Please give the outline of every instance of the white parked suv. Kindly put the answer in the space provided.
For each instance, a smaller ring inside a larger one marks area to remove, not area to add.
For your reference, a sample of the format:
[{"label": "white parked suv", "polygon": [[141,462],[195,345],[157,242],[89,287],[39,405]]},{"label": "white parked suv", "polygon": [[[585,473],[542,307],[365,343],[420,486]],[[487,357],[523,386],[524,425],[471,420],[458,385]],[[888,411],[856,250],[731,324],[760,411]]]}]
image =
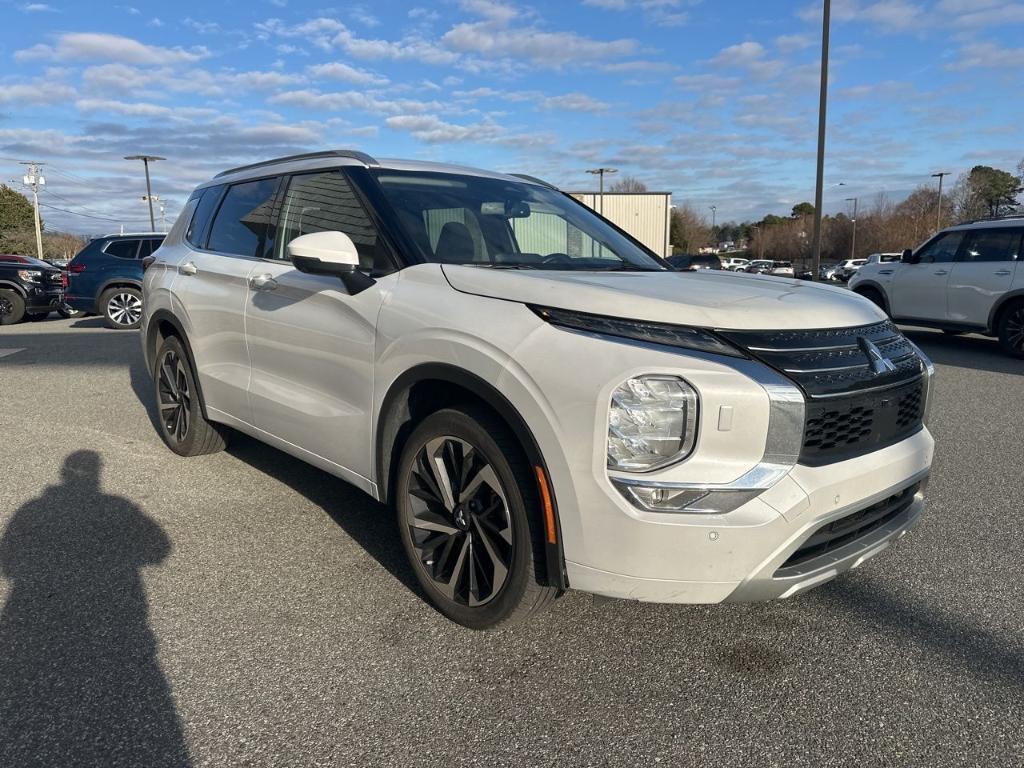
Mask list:
[{"label": "white parked suv", "polygon": [[837,266],[833,275],[835,279],[845,282],[849,281],[852,276],[862,267],[867,263],[867,259],[848,259],[843,261]]},{"label": "white parked suv", "polygon": [[449,618],[476,629],[522,619],[571,588],[618,598],[683,603],[755,600],[792,596],[860,565],[905,534],[920,516],[934,443],[924,423],[932,382],[932,366],[873,303],[843,289],[714,270],[677,272],[631,237],[572,198],[535,179],[422,162],[377,160],[359,152],[334,151],[285,158],[226,171],[197,189],[145,271],[142,339],[165,443],[187,457],[221,450],[234,428],[320,467],[394,508],[404,549],[427,596]]},{"label": "white parked suv", "polygon": [[1012,355],[1024,358],[1024,267],[1020,266],[1024,233],[1024,217],[980,221],[949,228],[937,234],[914,251],[905,251],[900,262],[869,264],[861,268],[848,285],[853,291],[874,301],[894,319],[907,324],[939,328],[951,333],[976,332],[998,337],[1001,346]]},{"label": "white parked suv", "polygon": [[750,263],[749,259],[737,257],[721,257],[722,269],[733,271],[743,271]]}]

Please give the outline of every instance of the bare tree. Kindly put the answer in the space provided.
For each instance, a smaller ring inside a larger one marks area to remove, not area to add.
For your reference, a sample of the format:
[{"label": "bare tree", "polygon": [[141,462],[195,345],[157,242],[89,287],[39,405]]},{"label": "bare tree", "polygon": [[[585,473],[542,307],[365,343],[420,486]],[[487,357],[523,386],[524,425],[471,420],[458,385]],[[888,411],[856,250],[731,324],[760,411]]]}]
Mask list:
[{"label": "bare tree", "polygon": [[626,175],[619,179],[608,187],[608,191],[614,193],[643,193],[648,191],[647,185],[635,177]]}]

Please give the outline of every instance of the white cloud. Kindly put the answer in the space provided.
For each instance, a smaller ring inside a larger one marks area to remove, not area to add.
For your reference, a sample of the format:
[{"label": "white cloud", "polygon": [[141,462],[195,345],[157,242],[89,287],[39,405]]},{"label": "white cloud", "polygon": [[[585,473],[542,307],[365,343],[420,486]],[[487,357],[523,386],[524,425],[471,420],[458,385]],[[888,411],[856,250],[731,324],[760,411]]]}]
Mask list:
[{"label": "white cloud", "polygon": [[38,80],[31,83],[0,85],[0,104],[33,105],[53,104],[73,99],[75,94],[74,88],[62,83],[52,83],[45,80]]},{"label": "white cloud", "polygon": [[407,132],[417,139],[427,144],[468,141],[483,142],[493,142],[504,134],[503,129],[491,120],[469,125],[459,125],[446,122],[434,115],[399,115],[386,118],[385,123],[390,128]]},{"label": "white cloud", "polygon": [[311,89],[304,89],[277,94],[269,98],[268,102],[279,105],[326,111],[342,111],[359,110],[376,114],[384,114],[419,113],[441,109],[442,105],[437,102],[423,102],[411,99],[385,99],[359,91],[330,92],[326,93]]},{"label": "white cloud", "polygon": [[964,70],[982,68],[1004,69],[1013,72],[1018,71],[1024,58],[1024,48],[1011,49],[1001,47],[993,43],[973,43],[962,47],[957,61],[946,66],[950,70]]},{"label": "white cloud", "polygon": [[806,49],[814,45],[815,41],[806,35],[798,34],[793,34],[789,35],[782,35],[775,38],[775,44],[778,49],[784,53],[790,53]]},{"label": "white cloud", "polygon": [[638,47],[636,40],[626,39],[602,41],[584,37],[572,32],[549,32],[530,27],[502,28],[487,22],[457,24],[442,37],[442,42],[453,50],[465,53],[472,53],[488,59],[506,58],[520,61],[525,59],[537,67],[557,69],[572,64],[587,64],[632,55]]},{"label": "white cloud", "polygon": [[157,65],[197,61],[210,55],[205,46],[188,50],[179,47],[169,48],[148,45],[131,38],[107,33],[65,33],[59,37],[55,46],[41,44],[15,52],[15,60],[22,61],[39,59],[60,61],[91,60],[119,61],[125,63]]},{"label": "white cloud", "polygon": [[711,61],[713,65],[728,67],[747,67],[761,59],[766,53],[764,46],[756,41],[747,41],[742,43],[729,46],[721,50]]},{"label": "white cloud", "polygon": [[58,10],[49,5],[44,3],[30,3],[21,6],[21,10],[27,13],[56,12]]},{"label": "white cloud", "polygon": [[98,112],[105,114],[116,114],[137,117],[146,117],[175,118],[181,120],[214,117],[220,113],[216,109],[160,105],[144,102],[129,102],[112,99],[96,99],[88,98],[76,100],[75,105],[81,112],[89,113]]},{"label": "white cloud", "polygon": [[595,99],[583,93],[570,93],[562,95],[543,98],[540,106],[546,110],[558,110],[595,113],[608,111],[611,107],[609,103]]},{"label": "white cloud", "polygon": [[661,26],[680,26],[688,21],[689,14],[682,10],[684,4],[683,0],[583,0],[584,5],[612,11],[635,11],[643,15],[646,20]]},{"label": "white cloud", "polygon": [[510,22],[519,16],[521,12],[509,4],[495,0],[460,0],[460,6],[466,11],[480,17],[503,24]]},{"label": "white cloud", "polygon": [[384,85],[388,83],[388,78],[372,72],[354,67],[341,62],[330,62],[309,67],[308,72],[315,77],[341,81],[359,85]]}]

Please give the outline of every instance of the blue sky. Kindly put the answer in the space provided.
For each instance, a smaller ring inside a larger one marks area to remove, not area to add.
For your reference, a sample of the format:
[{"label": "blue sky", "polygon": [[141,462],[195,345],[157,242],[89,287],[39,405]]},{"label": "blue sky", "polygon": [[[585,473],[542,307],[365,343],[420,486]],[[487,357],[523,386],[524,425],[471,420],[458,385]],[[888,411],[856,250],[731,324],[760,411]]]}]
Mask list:
[{"label": "blue sky", "polygon": [[[78,2],[0,2],[0,170],[5,180],[21,176],[17,159],[48,162],[44,213],[51,227],[93,232],[143,224],[141,165],[121,160],[122,155],[151,152],[169,158],[154,168],[154,192],[166,199],[172,217],[195,184],[231,165],[312,149],[351,146],[379,156],[433,159],[538,175],[570,190],[592,185],[584,169],[609,164],[702,209],[717,205],[719,221],[758,218],[813,197],[821,3],[738,0],[566,0],[528,3],[517,0],[384,0],[351,4],[277,0]],[[896,200],[937,170],[959,172],[981,162],[1012,169],[1024,154],[1024,101],[1020,97],[1024,3],[989,0],[834,0],[825,208],[837,211],[846,197],[872,198],[883,191]]]}]

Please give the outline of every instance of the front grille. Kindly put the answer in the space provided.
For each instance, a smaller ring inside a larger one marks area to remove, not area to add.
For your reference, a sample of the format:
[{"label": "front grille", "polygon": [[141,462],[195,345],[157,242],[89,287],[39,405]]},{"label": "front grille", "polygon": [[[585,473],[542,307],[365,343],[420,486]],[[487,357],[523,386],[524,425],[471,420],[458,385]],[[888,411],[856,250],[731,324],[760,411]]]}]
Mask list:
[{"label": "front grille", "polygon": [[922,427],[924,380],[919,379],[903,386],[876,391],[855,393],[845,397],[807,402],[804,436],[799,463],[812,466],[818,466],[842,460],[883,448],[909,437]]},{"label": "front grille", "polygon": [[840,518],[816,530],[783,564],[776,572],[775,576],[786,576],[785,570],[795,567],[834,551],[883,526],[900,515],[909,508],[920,485],[918,483],[873,505]]},{"label": "front grille", "polygon": [[[799,385],[810,397],[825,397],[843,394],[858,390],[902,383],[923,373],[922,363],[913,346],[889,320],[874,324],[850,328],[789,331],[722,331],[718,332],[763,362],[783,373]],[[862,340],[873,343],[882,358],[891,364],[893,370],[876,373],[864,349]]]},{"label": "front grille", "polygon": [[924,364],[913,346],[889,320],[873,324],[850,328],[785,331],[719,331],[722,335],[745,350],[752,356],[782,373],[797,384],[807,397],[804,437],[799,461],[803,464],[817,466],[840,461],[877,450],[906,438],[921,429],[924,409]]}]

